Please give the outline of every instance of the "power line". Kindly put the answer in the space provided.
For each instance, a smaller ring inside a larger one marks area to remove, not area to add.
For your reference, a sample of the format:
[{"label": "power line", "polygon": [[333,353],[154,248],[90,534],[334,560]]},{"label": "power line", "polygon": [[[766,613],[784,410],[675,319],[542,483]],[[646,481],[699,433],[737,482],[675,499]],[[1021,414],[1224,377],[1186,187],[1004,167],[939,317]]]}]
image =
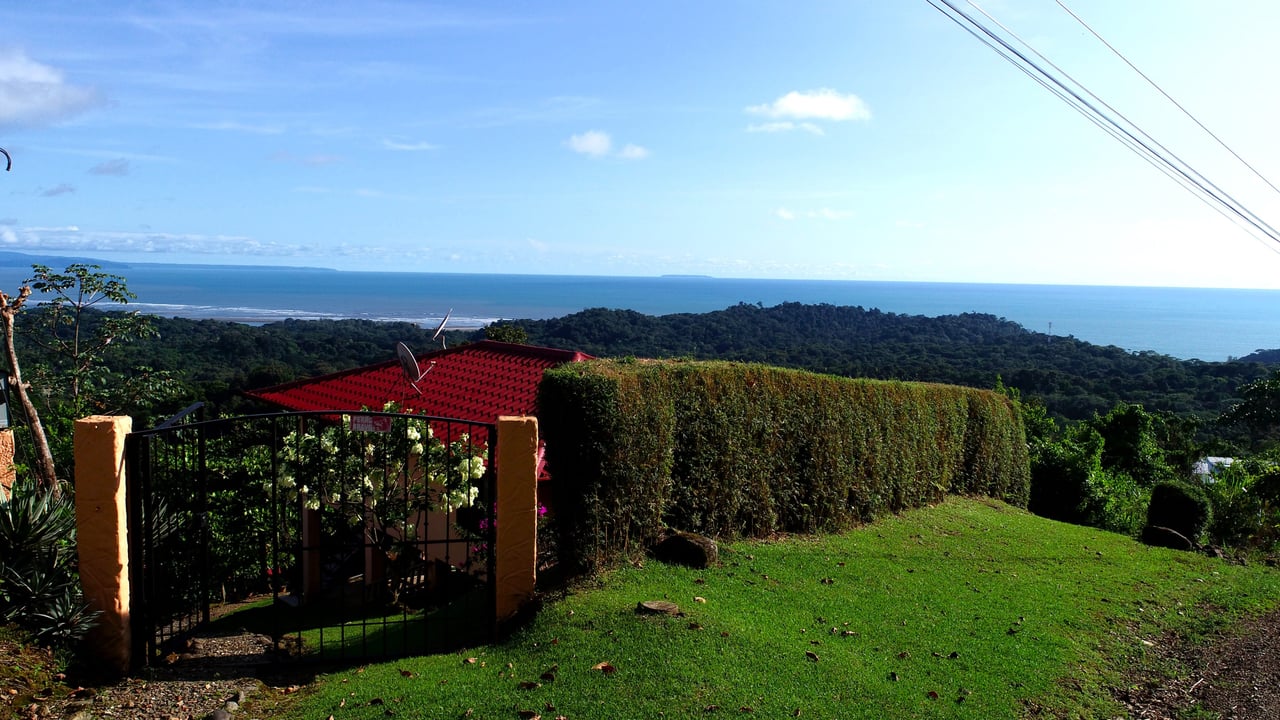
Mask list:
[{"label": "power line", "polygon": [[[1280,254],[1280,233],[1152,137],[1046,58],[1034,48],[969,0],[968,2],[1018,42],[1069,80],[1074,86],[1048,71],[995,31],[959,8],[950,0],[925,0],[933,7],[1106,132],[1217,211],[1240,226],[1270,249]],[[1128,126],[1123,125],[1080,94],[1085,94],[1121,117]]]},{"label": "power line", "polygon": [[1061,0],[1054,1],[1081,25],[1162,95],[1234,157],[1274,191],[1280,194],[1280,190],[1259,171],[1229,146],[1159,85],[1135,65],[1122,53],[1112,45]]}]

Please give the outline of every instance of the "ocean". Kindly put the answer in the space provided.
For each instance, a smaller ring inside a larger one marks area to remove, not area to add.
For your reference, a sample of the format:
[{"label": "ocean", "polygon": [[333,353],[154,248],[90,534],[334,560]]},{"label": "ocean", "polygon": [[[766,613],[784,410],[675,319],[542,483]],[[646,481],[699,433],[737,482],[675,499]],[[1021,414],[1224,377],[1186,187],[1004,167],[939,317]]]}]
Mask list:
[{"label": "ocean", "polygon": [[[210,318],[257,324],[287,319],[361,319],[406,321],[433,328],[451,310],[449,328],[476,328],[498,319],[553,318],[596,307],[634,310],[645,314],[698,313],[722,309],[742,302],[770,306],[786,302],[855,306],[902,314],[934,316],[976,312],[1009,319],[1032,331],[1081,339],[1093,343],[1205,361],[1225,361],[1262,349],[1280,348],[1280,291],[1272,290],[801,280],[732,279],[695,276],[628,277],[362,272],[301,268],[104,263],[104,271],[123,276],[137,299],[129,307],[165,317]],[[0,266],[0,288],[12,293],[30,273],[30,265],[6,259]]]}]

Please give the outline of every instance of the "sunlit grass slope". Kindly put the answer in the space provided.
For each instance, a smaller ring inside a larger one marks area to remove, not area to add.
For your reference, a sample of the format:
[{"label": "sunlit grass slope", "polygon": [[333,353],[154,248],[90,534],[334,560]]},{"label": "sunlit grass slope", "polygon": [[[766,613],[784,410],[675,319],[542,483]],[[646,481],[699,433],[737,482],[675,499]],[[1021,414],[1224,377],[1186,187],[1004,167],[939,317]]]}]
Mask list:
[{"label": "sunlit grass slope", "polygon": [[[762,717],[844,718],[929,717],[1013,718],[1044,710],[1073,715],[1108,717],[1119,713],[1105,688],[1124,684],[1122,672],[1172,633],[1195,635],[1280,603],[1280,572],[1264,567],[1241,567],[1193,554],[1148,548],[1121,536],[1046,520],[997,502],[954,498],[939,506],[905,513],[839,536],[738,543],[723,549],[721,567],[699,571],[651,563],[614,572],[547,605],[533,623],[502,644],[335,672],[270,712],[289,717],[351,719],[396,717],[433,718],[700,718],[747,714]],[[637,615],[637,601],[666,598],[680,605],[681,616]]]}]

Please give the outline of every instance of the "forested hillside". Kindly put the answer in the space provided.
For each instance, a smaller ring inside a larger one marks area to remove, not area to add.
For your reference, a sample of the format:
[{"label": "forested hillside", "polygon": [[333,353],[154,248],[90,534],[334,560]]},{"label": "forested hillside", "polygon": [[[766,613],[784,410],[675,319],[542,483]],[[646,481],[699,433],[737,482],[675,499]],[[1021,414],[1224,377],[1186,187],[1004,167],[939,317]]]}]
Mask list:
[{"label": "forested hillside", "polygon": [[930,317],[894,314],[872,309],[789,303],[771,307],[743,304],[711,313],[649,316],[631,311],[594,309],[555,319],[515,321],[533,344],[572,348],[600,356],[692,357],[754,361],[841,375],[941,382],[991,388],[1000,377],[1006,385],[1043,400],[1054,414],[1076,420],[1107,411],[1119,401],[1143,404],[1147,409],[1213,415],[1228,407],[1236,387],[1263,376],[1265,368],[1257,362],[1214,363],[1182,360],[1150,352],[1130,353],[1116,347],[1100,347],[1074,338],[1033,333],[1013,322],[982,314]]},{"label": "forested hillside", "polygon": [[[999,378],[1028,397],[1042,399],[1053,414],[1076,420],[1109,411],[1118,401],[1140,403],[1150,410],[1215,415],[1228,406],[1237,387],[1263,376],[1267,367],[1259,362],[1206,363],[1093,345],[1076,339],[1030,332],[1013,322],[981,314],[936,317],[910,316],[852,307],[790,303],[772,307],[743,304],[710,313],[649,316],[632,311],[593,309],[555,319],[514,321],[531,343],[579,350],[599,356],[682,357],[752,361],[848,376],[928,381],[992,388]],[[245,409],[239,391],[392,359],[396,341],[404,341],[419,353],[432,349],[431,332],[411,324],[362,321],[287,321],[257,326],[210,320],[155,318],[157,334],[108,351],[107,363],[126,372],[143,367],[175,373],[182,387],[177,403],[210,400],[221,410]],[[37,348],[21,340],[20,349],[28,356],[23,369],[38,367],[42,359]],[[449,344],[483,338],[482,332],[450,334]],[[20,328],[31,318],[20,317]]]}]

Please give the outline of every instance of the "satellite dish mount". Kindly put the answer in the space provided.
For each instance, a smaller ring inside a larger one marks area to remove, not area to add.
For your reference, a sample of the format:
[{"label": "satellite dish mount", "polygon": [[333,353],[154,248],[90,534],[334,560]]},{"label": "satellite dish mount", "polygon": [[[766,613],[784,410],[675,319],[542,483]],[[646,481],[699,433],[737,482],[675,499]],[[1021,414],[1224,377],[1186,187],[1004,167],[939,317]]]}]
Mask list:
[{"label": "satellite dish mount", "polygon": [[420,395],[423,393],[416,384],[420,381],[433,369],[436,364],[433,360],[425,370],[421,370],[414,354],[404,342],[398,342],[396,348],[397,356],[401,365],[405,378],[413,389]]},{"label": "satellite dish mount", "polygon": [[446,325],[451,316],[452,307],[446,314],[434,332],[432,339],[434,341],[438,339],[441,345],[441,349],[447,349],[446,344],[446,340],[443,334]]}]

